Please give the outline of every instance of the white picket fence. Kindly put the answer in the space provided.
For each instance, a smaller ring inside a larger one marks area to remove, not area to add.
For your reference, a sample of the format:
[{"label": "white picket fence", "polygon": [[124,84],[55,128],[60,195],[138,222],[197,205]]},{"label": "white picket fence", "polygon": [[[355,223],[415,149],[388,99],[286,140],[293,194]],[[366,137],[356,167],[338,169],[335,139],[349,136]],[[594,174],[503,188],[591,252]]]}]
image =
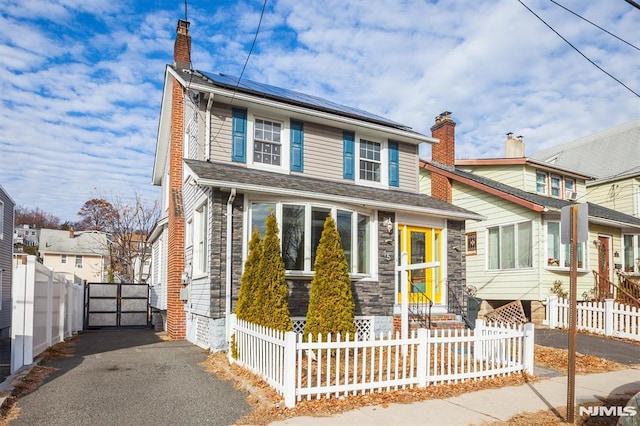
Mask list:
[{"label": "white picket fence", "polygon": [[[598,334],[625,338],[640,341],[640,312],[637,307],[633,307],[615,302],[612,298],[601,302],[581,302],[577,303],[576,322],[576,328]],[[568,299],[563,299],[556,296],[550,296],[546,302],[545,324],[552,328],[569,328],[569,321],[570,303]]]},{"label": "white picket fence", "polygon": [[[230,351],[230,362],[235,362],[260,376],[283,396],[286,407],[292,407],[302,399],[340,397],[371,392],[379,392],[444,383],[454,383],[464,380],[503,376],[523,371],[533,374],[534,325],[530,324],[519,326],[486,325],[483,320],[477,320],[475,330],[414,330],[407,339],[401,339],[397,333],[394,338],[390,333],[371,340],[360,340],[359,336],[345,336],[335,335],[319,336],[314,343],[309,337],[306,342],[302,334],[291,332],[280,332],[239,320],[232,314],[231,325],[236,351]],[[237,360],[231,356],[235,352]]]},{"label": "white picket fence", "polygon": [[12,323],[12,350],[11,369],[12,373],[24,366],[33,363],[34,358],[48,348],[82,330],[83,324],[84,298],[84,290],[82,285],[71,282],[63,276],[55,273],[48,268],[37,262],[34,256],[28,256],[26,264],[21,264],[14,267],[13,276],[12,296],[13,300]]}]

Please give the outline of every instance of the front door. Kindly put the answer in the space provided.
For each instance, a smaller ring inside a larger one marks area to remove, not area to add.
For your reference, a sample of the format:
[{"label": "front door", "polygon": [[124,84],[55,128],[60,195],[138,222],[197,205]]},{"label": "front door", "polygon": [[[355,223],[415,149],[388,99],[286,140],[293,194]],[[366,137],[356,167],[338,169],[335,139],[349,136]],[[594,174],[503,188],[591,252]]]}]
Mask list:
[{"label": "front door", "polygon": [[610,287],[609,283],[611,276],[609,242],[610,244],[610,237],[599,235],[597,244],[598,252],[598,273],[600,278],[598,285],[598,296],[605,297],[609,297]]},{"label": "front door", "polygon": [[[406,252],[409,265],[422,263],[437,262],[441,262],[441,229],[413,227],[404,225],[398,225],[398,232],[399,249],[398,258],[400,263],[402,253]],[[432,301],[437,304],[442,303],[442,269],[439,265],[432,267],[408,271],[409,282],[408,287],[409,301],[414,303],[418,299],[416,294],[424,293]],[[402,289],[398,287],[398,302],[401,302],[401,293]]]}]

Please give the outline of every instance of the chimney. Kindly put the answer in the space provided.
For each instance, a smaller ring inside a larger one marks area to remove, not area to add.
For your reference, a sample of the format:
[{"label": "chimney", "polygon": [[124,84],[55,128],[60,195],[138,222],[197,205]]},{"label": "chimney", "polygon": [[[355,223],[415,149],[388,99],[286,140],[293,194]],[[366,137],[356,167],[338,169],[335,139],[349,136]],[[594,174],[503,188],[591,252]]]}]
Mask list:
[{"label": "chimney", "polygon": [[516,138],[513,137],[513,132],[507,133],[507,138],[505,142],[505,158],[525,158],[525,153],[523,140],[523,136],[519,136]]},{"label": "chimney", "polygon": [[191,69],[191,37],[188,30],[190,25],[189,21],[182,20],[178,20],[175,43],[174,44],[174,65],[178,70],[187,69]]},{"label": "chimney", "polygon": [[[435,118],[435,124],[431,127],[432,137],[439,139],[439,143],[432,146],[432,161],[451,167],[455,166],[455,123],[451,117],[451,112],[445,111]],[[449,179],[434,172],[432,173],[431,190],[432,197],[437,198],[450,203],[452,202],[452,188]]]},{"label": "chimney", "polygon": [[74,237],[74,230],[73,226],[70,226],[69,229],[69,238],[73,239]]}]

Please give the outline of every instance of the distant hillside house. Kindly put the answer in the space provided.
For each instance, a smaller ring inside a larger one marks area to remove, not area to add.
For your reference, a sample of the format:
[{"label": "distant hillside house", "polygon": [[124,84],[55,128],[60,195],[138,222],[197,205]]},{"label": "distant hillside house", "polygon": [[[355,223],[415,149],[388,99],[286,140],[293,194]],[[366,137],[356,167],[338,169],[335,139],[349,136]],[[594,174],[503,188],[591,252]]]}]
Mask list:
[{"label": "distant hillside house", "polygon": [[60,273],[73,280],[77,277],[86,282],[106,282],[106,269],[108,265],[108,240],[106,234],[98,231],[85,231],[40,229],[39,253],[44,265],[53,269],[56,273]]}]

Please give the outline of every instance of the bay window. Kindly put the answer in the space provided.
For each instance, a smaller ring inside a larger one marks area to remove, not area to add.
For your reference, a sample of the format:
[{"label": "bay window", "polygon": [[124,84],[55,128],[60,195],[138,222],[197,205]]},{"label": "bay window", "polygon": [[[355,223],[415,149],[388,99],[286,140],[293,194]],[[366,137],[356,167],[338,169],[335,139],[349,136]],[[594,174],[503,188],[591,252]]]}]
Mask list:
[{"label": "bay window", "polygon": [[[560,222],[550,222],[552,221],[546,223],[547,229],[547,266],[554,268],[569,268],[571,264],[571,244],[561,244],[561,233]],[[586,250],[586,243],[580,243],[577,247],[577,266],[580,270],[586,268],[585,256]]]},{"label": "bay window", "polygon": [[371,274],[371,261],[370,216],[357,211],[313,205],[309,203],[273,203],[253,202],[250,208],[250,216],[251,232],[256,227],[264,238],[266,217],[272,212],[276,215],[280,231],[282,256],[286,270],[290,272],[311,273],[314,269],[317,248],[319,244],[326,218],[330,213],[335,220],[349,268],[351,274]]},{"label": "bay window", "polygon": [[494,270],[503,269],[519,269],[532,267],[532,225],[530,221],[514,224],[504,225],[488,228],[488,269]]}]

